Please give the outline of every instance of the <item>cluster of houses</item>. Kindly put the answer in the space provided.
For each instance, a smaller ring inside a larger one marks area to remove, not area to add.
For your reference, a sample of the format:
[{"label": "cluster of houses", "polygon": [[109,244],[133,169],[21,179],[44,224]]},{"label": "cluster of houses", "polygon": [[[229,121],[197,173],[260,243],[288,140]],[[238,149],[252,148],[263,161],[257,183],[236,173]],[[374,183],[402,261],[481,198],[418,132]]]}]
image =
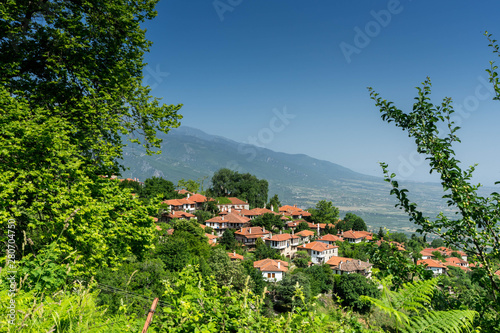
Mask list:
[{"label": "cluster of houses", "polygon": [[[285,258],[293,259],[297,251],[305,251],[311,258],[310,265],[328,264],[335,274],[345,274],[358,273],[370,278],[372,264],[356,259],[351,258],[339,257],[337,241],[345,241],[352,243],[369,242],[373,241],[373,233],[365,231],[356,231],[352,230],[341,232],[337,235],[327,234],[319,236],[326,229],[326,224],[308,222],[303,219],[312,215],[308,212],[295,206],[286,205],[279,208],[277,213],[273,209],[259,208],[249,209],[248,203],[235,197],[229,197],[224,204],[216,203],[220,213],[216,216],[205,221],[201,228],[210,227],[214,232],[206,234],[210,244],[214,245],[227,229],[235,230],[235,239],[250,251],[255,248],[257,239],[261,239],[271,248],[276,250]],[[455,266],[467,271],[471,269],[467,261],[467,255],[463,252],[442,247],[438,248],[427,248],[421,251],[422,259],[417,261],[417,264],[424,265],[436,275],[445,274],[448,266]],[[194,212],[202,208],[204,203],[215,200],[199,194],[193,194],[184,190],[187,198],[167,200],[163,202],[168,207],[168,211],[160,219],[167,222],[173,219],[196,219]],[[264,278],[270,281],[280,281],[290,268],[288,262],[281,260],[265,259],[254,262],[254,267],[262,272]],[[285,227],[289,231],[275,234],[263,227],[251,226],[251,220],[266,213],[277,215],[285,222]],[[234,253],[228,253],[231,260],[243,260],[243,256]],[[296,228],[303,222],[308,224],[309,229],[295,232]],[[401,251],[405,250],[404,245],[396,242],[389,242]],[[445,262],[435,259],[436,251],[440,253],[442,257],[446,257]],[[379,246],[386,241],[382,240],[376,241]]]}]

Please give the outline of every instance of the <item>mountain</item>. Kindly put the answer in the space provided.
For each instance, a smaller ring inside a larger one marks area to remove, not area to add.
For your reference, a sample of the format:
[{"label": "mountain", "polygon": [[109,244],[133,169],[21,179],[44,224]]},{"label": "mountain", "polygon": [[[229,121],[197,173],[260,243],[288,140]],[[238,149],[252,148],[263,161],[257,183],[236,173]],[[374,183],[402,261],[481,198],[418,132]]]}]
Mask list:
[{"label": "mountain", "polygon": [[[211,135],[197,129],[183,126],[172,130],[166,135],[162,133],[158,136],[163,139],[160,155],[147,156],[143,148],[135,144],[125,147],[123,164],[129,169],[121,174],[125,177],[136,177],[142,180],[153,176],[162,177],[176,184],[179,179],[201,179],[205,177],[204,186],[207,187],[214,172],[221,168],[228,168],[243,173],[249,172],[269,182],[269,195],[278,194],[282,204],[296,204],[304,208],[313,206],[320,200],[332,201],[343,213],[352,212],[363,217],[369,226],[377,230],[381,226],[394,230],[409,232],[415,229],[408,221],[408,217],[394,207],[396,200],[389,195],[390,187],[382,178],[365,175],[331,162],[316,159],[303,154],[287,154],[233,141],[221,136]],[[419,203],[423,210],[434,216],[440,211],[451,213],[440,197],[442,193],[440,185],[419,183],[406,183],[414,201]]]}]

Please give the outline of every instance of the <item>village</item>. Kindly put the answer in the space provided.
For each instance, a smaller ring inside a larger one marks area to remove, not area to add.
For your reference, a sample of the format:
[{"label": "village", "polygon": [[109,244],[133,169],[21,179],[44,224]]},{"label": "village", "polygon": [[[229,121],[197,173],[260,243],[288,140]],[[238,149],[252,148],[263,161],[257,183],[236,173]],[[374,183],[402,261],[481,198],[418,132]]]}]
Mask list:
[{"label": "village", "polygon": [[[279,207],[275,212],[274,207],[250,209],[249,203],[236,197],[227,197],[227,203],[216,203],[219,213],[215,216],[200,223],[199,227],[203,229],[210,245],[214,246],[218,245],[218,240],[229,230],[234,231],[235,240],[240,246],[239,251],[226,252],[231,260],[244,260],[243,253],[254,251],[259,240],[263,241],[268,247],[278,252],[283,260],[267,258],[255,261],[252,265],[261,272],[263,277],[266,281],[273,282],[281,281],[286,274],[294,267],[293,261],[298,251],[305,251],[309,257],[308,266],[328,264],[336,275],[357,273],[371,279],[373,265],[369,259],[363,261],[358,259],[339,256],[339,246],[344,241],[352,244],[369,243],[380,245],[386,243],[398,251],[406,252],[405,244],[394,241],[387,241],[372,232],[364,230],[355,230],[339,231],[335,234],[328,233],[330,226],[326,223],[317,223],[311,220],[311,213],[296,206],[286,205]],[[435,248],[429,246],[421,250],[417,257],[416,264],[421,265],[435,276],[447,273],[448,267],[456,267],[468,272],[473,265],[467,262],[467,254],[461,251],[442,246]],[[197,193],[192,193],[186,190],[177,191],[187,197],[180,199],[170,199],[162,202],[169,209],[159,219],[155,217],[155,221],[168,223],[175,219],[180,220],[196,220],[195,211],[202,209],[207,202],[216,200]],[[265,214],[270,214],[279,217],[284,223],[284,227],[277,232],[273,232],[262,226],[253,226],[252,221],[256,218]],[[296,231],[301,224],[308,227],[304,230]],[[175,229],[169,228],[166,233],[171,236]],[[342,219],[330,222],[332,227]],[[156,228],[160,231],[161,227],[157,224]],[[496,274],[500,276],[500,269]]]}]

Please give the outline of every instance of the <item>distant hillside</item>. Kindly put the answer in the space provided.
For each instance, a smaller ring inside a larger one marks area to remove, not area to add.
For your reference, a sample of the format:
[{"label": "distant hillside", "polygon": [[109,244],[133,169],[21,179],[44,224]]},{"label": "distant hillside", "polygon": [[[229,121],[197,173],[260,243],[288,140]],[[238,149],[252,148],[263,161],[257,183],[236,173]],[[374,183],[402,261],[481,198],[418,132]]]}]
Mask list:
[{"label": "distant hillside", "polygon": [[[142,180],[154,176],[159,176],[176,183],[180,179],[199,179],[207,175],[206,188],[214,172],[221,168],[227,168],[244,173],[248,172],[268,181],[270,186],[269,195],[278,194],[283,204],[296,204],[304,208],[311,207],[318,201],[324,199],[331,201],[344,213],[350,211],[362,216],[371,227],[378,230],[381,225],[394,230],[409,231],[414,229],[405,215],[394,208],[395,199],[389,196],[390,186],[380,178],[361,174],[331,162],[315,159],[303,154],[287,154],[240,143],[218,136],[211,135],[196,129],[184,126],[173,130],[167,135],[159,136],[164,140],[161,155],[147,156],[144,149],[136,145],[130,145],[124,149],[124,165],[130,169],[122,174],[126,177],[136,177]],[[440,210],[446,211],[447,207],[440,199],[441,187],[433,184],[409,183],[408,187],[413,195],[414,200],[433,216]]]}]

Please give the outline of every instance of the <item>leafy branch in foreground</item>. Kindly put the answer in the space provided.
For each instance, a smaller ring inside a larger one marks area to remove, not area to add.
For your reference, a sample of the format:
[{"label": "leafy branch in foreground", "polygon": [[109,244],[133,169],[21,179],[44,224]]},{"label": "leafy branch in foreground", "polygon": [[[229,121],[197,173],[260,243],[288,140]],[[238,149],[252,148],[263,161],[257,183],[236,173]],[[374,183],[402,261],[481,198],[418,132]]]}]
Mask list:
[{"label": "leafy branch in foreground", "polygon": [[476,312],[469,310],[430,311],[429,306],[433,294],[439,279],[421,280],[411,283],[404,284],[402,288],[397,291],[390,291],[390,277],[381,281],[382,288],[382,295],[380,299],[373,298],[368,296],[361,296],[361,299],[370,302],[385,313],[394,318],[394,322],[396,330],[402,329],[405,332],[455,332],[470,331]]}]

